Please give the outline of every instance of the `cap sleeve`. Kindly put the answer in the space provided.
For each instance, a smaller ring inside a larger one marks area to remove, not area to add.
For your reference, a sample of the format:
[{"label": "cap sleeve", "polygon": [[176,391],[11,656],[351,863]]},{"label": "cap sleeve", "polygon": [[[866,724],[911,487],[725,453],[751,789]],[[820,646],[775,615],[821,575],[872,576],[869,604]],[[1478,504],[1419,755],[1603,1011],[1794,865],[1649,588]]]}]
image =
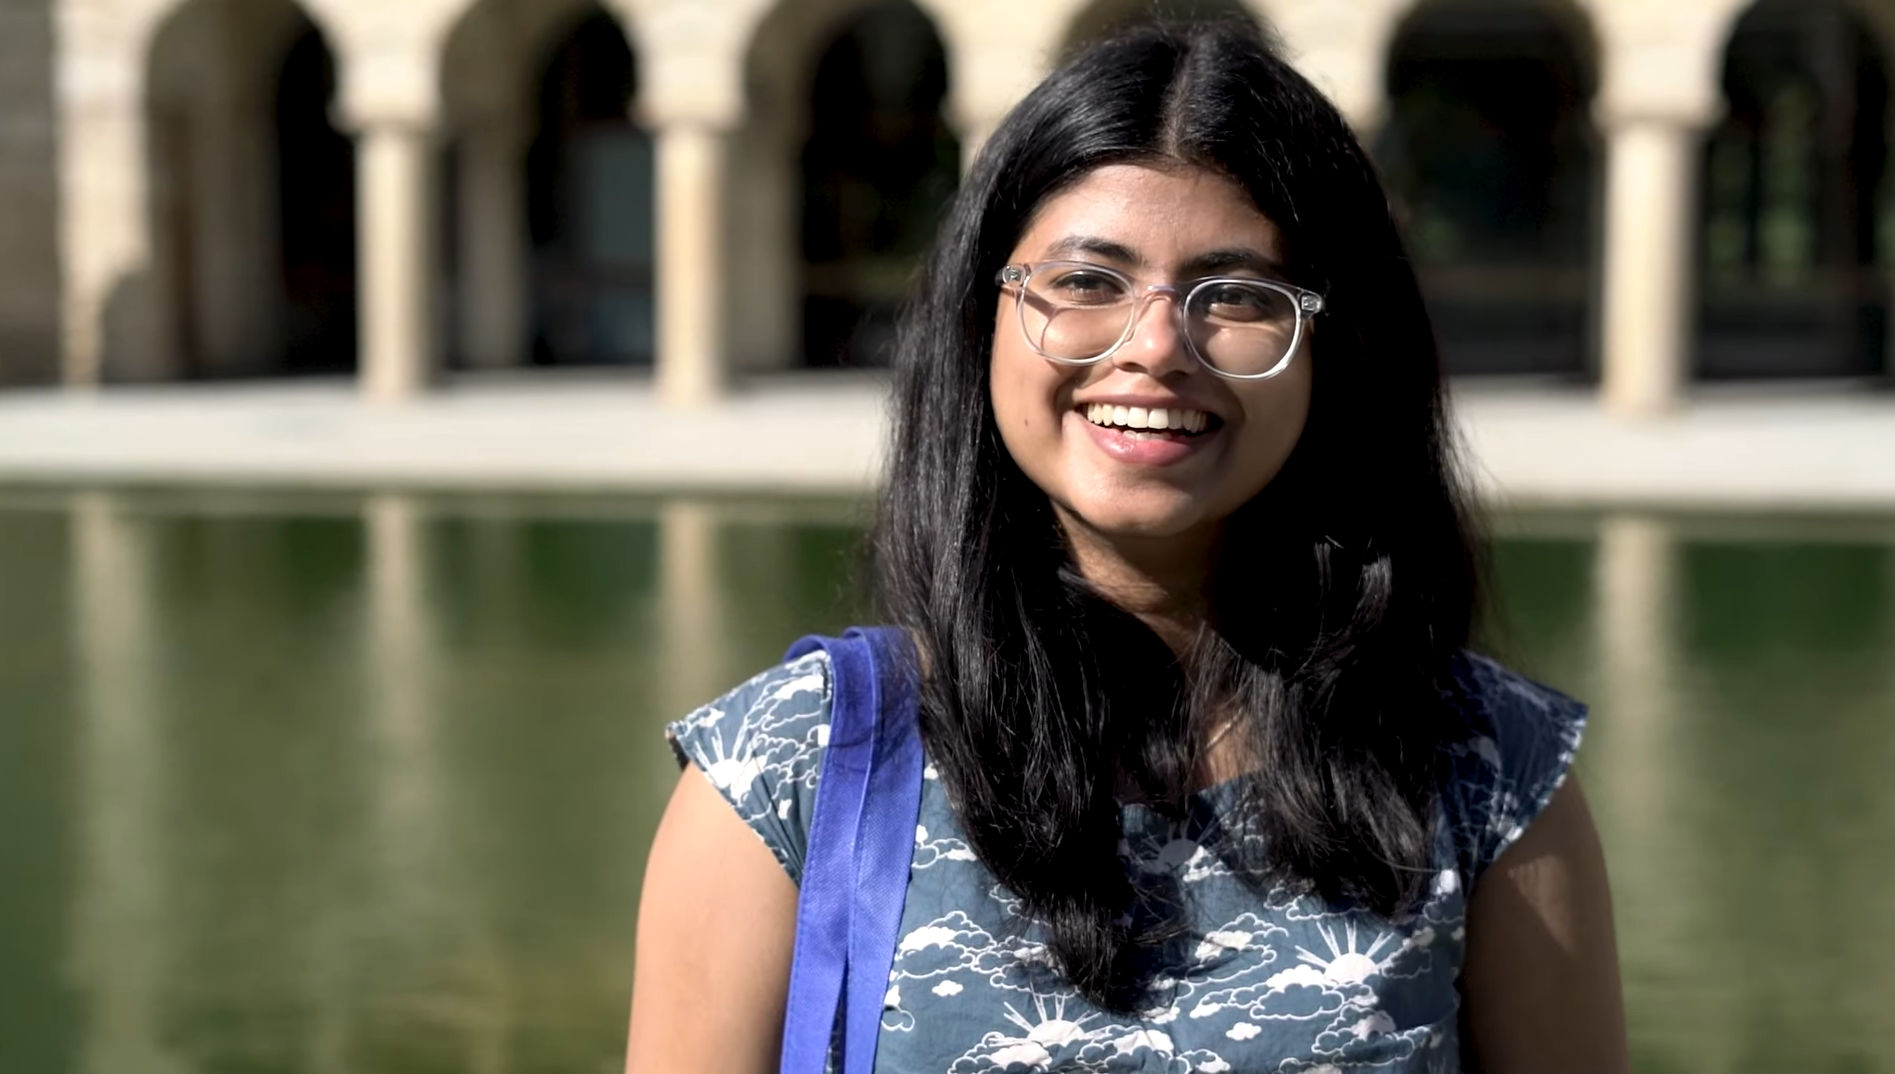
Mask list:
[{"label": "cap sleeve", "polygon": [[818,651],[769,669],[716,700],[666,727],[666,735],[681,764],[694,764],[767,846],[793,880],[800,880],[807,844],[807,834],[828,734],[832,692],[831,671],[826,653]]},{"label": "cap sleeve", "polygon": [[1587,719],[1587,706],[1565,694],[1513,672],[1484,657],[1465,653],[1454,671],[1470,721],[1471,737],[1451,750],[1451,775],[1442,797],[1462,870],[1470,885],[1519,838],[1545,808],[1570,771]]}]

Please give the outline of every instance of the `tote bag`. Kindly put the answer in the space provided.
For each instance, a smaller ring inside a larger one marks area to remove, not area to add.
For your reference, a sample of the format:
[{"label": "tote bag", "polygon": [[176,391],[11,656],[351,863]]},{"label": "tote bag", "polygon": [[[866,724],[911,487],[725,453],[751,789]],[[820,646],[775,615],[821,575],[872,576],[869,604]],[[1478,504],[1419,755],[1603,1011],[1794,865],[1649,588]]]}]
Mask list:
[{"label": "tote bag", "polygon": [[840,638],[807,636],[790,647],[788,659],[821,649],[829,655],[834,682],[827,747],[817,790],[802,874],[780,1070],[782,1074],[824,1074],[832,1048],[839,1044],[841,1074],[870,1074],[912,860],[922,780],[922,752],[918,729],[917,662],[906,634],[896,628],[851,628]]}]

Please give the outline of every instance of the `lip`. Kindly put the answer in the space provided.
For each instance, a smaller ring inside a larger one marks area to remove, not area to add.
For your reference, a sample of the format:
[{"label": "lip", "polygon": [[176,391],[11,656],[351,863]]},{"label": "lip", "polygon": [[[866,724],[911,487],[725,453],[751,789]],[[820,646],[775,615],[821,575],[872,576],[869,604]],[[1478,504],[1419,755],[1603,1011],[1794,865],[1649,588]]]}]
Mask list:
[{"label": "lip", "polygon": [[[1159,468],[1178,465],[1207,451],[1220,439],[1224,428],[1221,420],[1206,431],[1189,437],[1136,437],[1118,429],[1096,425],[1086,419],[1082,411],[1073,411],[1069,418],[1082,424],[1095,445],[1108,457],[1121,464],[1140,467]],[[1114,399],[1112,405],[1146,405],[1137,403],[1119,403]],[[1107,403],[1107,399],[1097,399],[1091,403]]]}]

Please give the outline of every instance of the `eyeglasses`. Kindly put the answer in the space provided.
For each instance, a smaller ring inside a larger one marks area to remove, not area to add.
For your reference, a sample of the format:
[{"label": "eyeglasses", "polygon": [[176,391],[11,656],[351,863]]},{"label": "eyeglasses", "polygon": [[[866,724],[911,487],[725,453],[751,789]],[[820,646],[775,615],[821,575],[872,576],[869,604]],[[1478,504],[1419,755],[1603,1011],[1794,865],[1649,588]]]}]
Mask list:
[{"label": "eyeglasses", "polygon": [[1178,285],[1139,285],[1129,276],[1112,268],[1088,262],[1049,261],[1005,266],[997,275],[997,285],[1016,288],[1019,321],[1027,342],[1039,355],[1060,364],[1087,365],[1108,358],[1132,337],[1145,306],[1158,295],[1171,299],[1188,351],[1211,372],[1231,379],[1263,381],[1286,370],[1304,335],[1306,321],[1324,309],[1324,297],[1319,293],[1276,281],[1236,277],[1213,277]]}]

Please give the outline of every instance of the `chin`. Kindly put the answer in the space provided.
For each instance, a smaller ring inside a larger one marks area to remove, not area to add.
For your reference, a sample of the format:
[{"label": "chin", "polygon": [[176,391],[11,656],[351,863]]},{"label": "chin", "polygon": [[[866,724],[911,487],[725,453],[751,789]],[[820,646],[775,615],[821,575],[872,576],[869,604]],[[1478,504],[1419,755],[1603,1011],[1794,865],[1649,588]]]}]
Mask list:
[{"label": "chin", "polygon": [[1129,510],[1122,504],[1104,510],[1094,511],[1075,510],[1071,512],[1084,526],[1103,537],[1143,540],[1150,540],[1184,536],[1200,528],[1205,521],[1200,512],[1193,510]]}]

